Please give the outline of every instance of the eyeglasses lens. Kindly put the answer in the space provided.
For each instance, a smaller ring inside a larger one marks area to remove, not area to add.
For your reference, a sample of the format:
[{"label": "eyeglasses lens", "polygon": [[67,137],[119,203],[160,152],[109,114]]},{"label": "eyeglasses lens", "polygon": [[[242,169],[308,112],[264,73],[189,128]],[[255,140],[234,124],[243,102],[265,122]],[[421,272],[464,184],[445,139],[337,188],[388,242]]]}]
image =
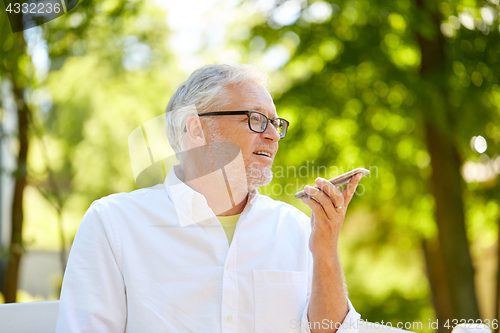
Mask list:
[{"label": "eyeglasses lens", "polygon": [[251,129],[258,132],[262,132],[265,130],[266,126],[267,119],[264,118],[261,114],[257,113],[251,113],[250,116],[250,123]]},{"label": "eyeglasses lens", "polygon": [[[250,116],[250,123],[251,129],[257,132],[264,132],[267,126],[268,120],[269,119],[259,113],[251,113]],[[279,134],[282,139],[286,134],[287,127],[287,123],[284,121],[280,119],[276,119],[272,121],[272,125],[275,127]]]},{"label": "eyeglasses lens", "polygon": [[279,133],[281,138],[284,138],[287,132],[288,124],[288,122],[281,119],[279,119],[275,121],[279,124],[276,127]]}]

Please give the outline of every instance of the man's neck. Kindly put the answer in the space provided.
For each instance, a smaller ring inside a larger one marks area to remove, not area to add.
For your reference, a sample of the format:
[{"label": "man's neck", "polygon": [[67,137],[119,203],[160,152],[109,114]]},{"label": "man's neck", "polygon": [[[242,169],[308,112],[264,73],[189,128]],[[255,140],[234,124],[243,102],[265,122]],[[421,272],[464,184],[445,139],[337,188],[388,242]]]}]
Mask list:
[{"label": "man's neck", "polygon": [[[247,188],[246,191],[231,188],[230,192],[226,182],[218,180],[215,178],[211,179],[208,177],[190,177],[189,170],[186,170],[180,166],[175,166],[174,171],[177,177],[188,186],[205,197],[208,205],[214,212],[218,216],[229,216],[239,214],[243,211],[247,204],[249,192]],[[225,194],[229,193],[229,196]]]},{"label": "man's neck", "polygon": [[230,216],[238,214],[241,214],[244,209],[246,206],[248,198],[248,193],[247,196],[238,204],[229,210],[220,214],[217,214],[217,216]]}]

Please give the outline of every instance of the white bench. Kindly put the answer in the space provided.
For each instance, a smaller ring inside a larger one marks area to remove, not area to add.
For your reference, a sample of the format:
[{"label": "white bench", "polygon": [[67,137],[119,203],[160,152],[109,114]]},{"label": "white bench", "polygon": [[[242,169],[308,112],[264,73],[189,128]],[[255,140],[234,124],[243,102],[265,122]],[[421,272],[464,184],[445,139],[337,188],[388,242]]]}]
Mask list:
[{"label": "white bench", "polygon": [[[59,301],[41,301],[43,302],[20,303],[4,304],[0,305],[0,332],[5,333],[54,333],[55,331],[59,305]],[[411,331],[365,322],[360,327],[360,333],[408,333]],[[462,325],[455,327],[452,333],[491,333],[491,330],[485,325]]]},{"label": "white bench", "polygon": [[20,303],[12,303],[0,305],[0,332],[5,333],[54,333],[56,328],[56,324],[59,306],[59,301],[40,301],[42,302]]}]

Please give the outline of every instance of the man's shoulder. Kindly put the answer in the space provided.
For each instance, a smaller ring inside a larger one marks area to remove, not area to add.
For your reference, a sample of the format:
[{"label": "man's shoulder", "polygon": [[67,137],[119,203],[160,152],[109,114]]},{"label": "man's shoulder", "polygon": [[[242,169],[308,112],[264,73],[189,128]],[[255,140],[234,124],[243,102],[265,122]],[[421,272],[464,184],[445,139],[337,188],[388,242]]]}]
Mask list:
[{"label": "man's shoulder", "polygon": [[122,208],[131,207],[139,205],[143,205],[152,204],[159,200],[163,200],[167,197],[164,184],[159,184],[154,186],[146,188],[139,189],[129,192],[123,192],[111,194],[103,197],[93,202],[92,205],[96,204],[108,208]]}]

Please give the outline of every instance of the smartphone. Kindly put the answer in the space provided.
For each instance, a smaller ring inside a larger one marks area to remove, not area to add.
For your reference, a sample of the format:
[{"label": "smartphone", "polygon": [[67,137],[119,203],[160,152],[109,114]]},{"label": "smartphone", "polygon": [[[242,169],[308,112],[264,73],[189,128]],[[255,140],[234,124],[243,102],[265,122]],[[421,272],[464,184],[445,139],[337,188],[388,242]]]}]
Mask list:
[{"label": "smartphone", "polygon": [[[352,177],[358,173],[361,173],[363,177],[367,175],[371,172],[369,170],[362,168],[357,168],[353,170],[338,176],[329,180],[332,184],[336,186],[340,186],[345,184],[349,182]],[[303,189],[302,191],[298,192],[293,196],[298,199],[299,199],[304,196],[308,196],[307,195]],[[314,188],[318,188],[315,184]]]}]

